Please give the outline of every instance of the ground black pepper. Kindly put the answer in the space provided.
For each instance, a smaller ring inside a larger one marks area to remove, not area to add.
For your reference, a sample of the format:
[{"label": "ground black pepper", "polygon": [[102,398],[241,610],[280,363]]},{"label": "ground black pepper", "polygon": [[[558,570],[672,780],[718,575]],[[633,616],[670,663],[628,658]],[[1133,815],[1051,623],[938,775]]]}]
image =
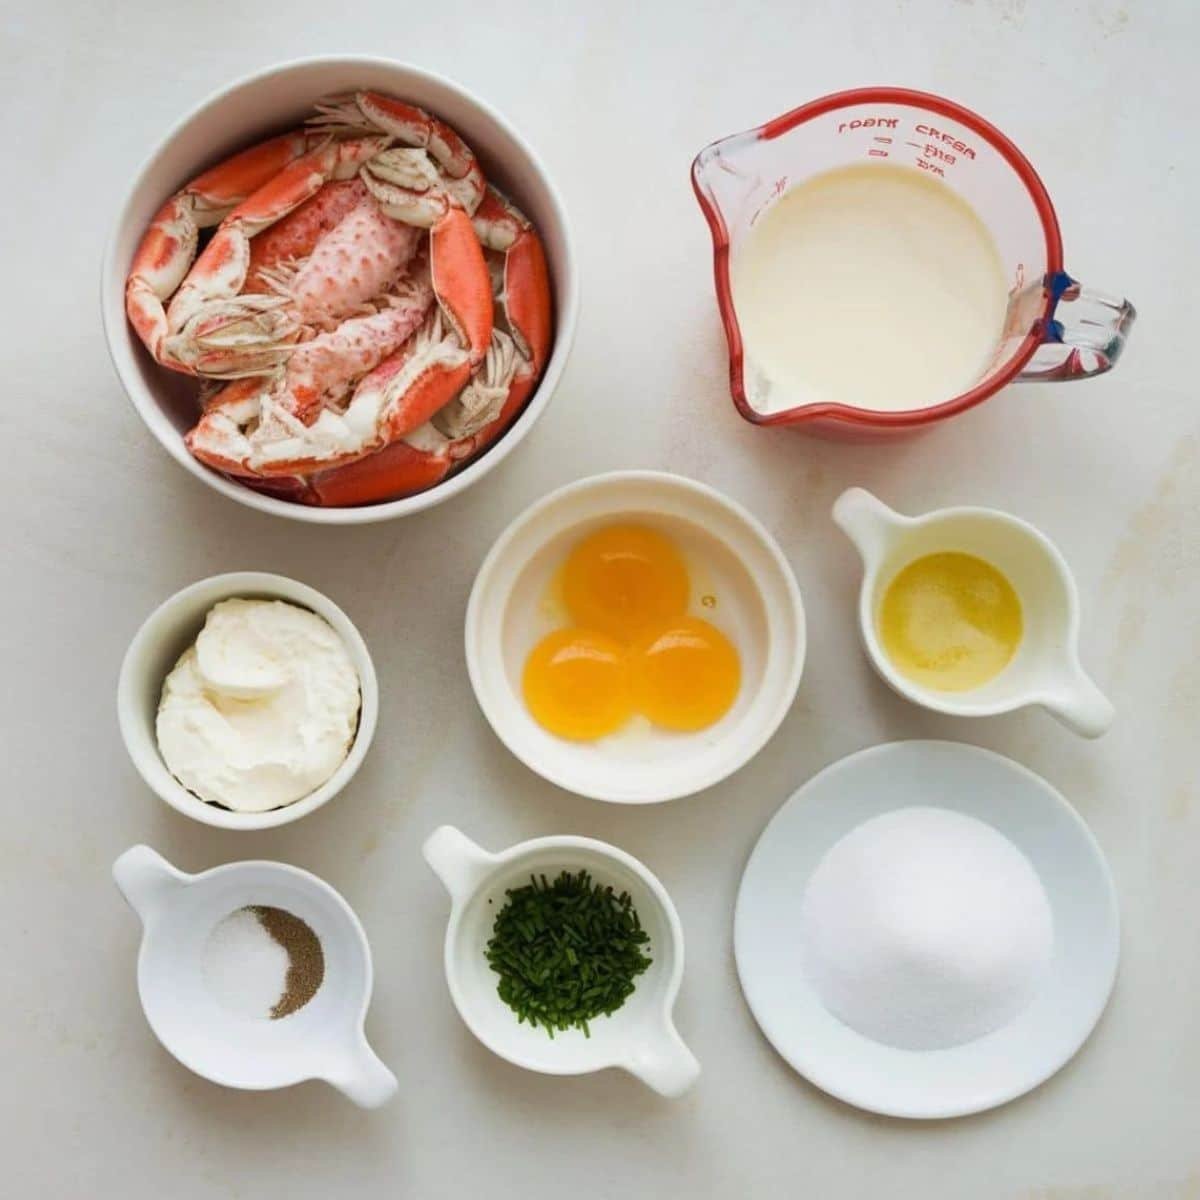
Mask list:
[{"label": "ground black pepper", "polygon": [[324,954],[319,940],[311,928],[302,920],[291,913],[273,906],[255,905],[251,909],[269,935],[286,951],[289,959],[283,994],[270,1010],[272,1020],[285,1017],[297,1011],[309,1002],[319,989],[323,981],[325,970]]}]

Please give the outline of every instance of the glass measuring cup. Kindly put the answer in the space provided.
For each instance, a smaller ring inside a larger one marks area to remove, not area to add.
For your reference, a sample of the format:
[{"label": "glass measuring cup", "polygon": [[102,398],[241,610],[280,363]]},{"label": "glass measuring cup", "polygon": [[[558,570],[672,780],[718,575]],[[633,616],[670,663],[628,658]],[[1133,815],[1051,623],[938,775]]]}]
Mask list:
[{"label": "glass measuring cup", "polygon": [[[729,348],[731,393],[739,413],[754,424],[792,426],[834,436],[875,437],[915,430],[975,406],[1011,381],[1070,381],[1103,373],[1117,362],[1136,311],[1128,301],[1084,288],[1064,271],[1060,229],[1047,191],[1027,159],[997,128],[967,109],[930,93],[880,86],[841,92],[815,100],[759,127],[712,143],[696,156],[692,169],[693,188],[713,235],[715,290]],[[1006,317],[1001,335],[982,377],[962,395],[935,398],[927,408],[881,412],[834,402],[806,403],[776,411],[764,411],[763,396],[770,383],[746,358],[731,286],[731,270],[756,220],[790,188],[819,173],[851,164],[876,162],[913,167],[946,183],[975,210],[995,240],[1009,289]]]}]

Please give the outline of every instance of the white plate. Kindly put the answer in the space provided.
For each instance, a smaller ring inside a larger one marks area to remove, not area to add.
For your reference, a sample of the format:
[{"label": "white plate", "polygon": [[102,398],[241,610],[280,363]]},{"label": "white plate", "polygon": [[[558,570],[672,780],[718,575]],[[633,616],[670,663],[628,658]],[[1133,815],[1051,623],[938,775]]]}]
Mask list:
[{"label": "white plate", "polygon": [[[946,1118],[998,1106],[1038,1086],[1071,1059],[1096,1025],[1113,987],[1119,952],[1119,919],[1114,886],[1103,853],[1080,817],[1054,788],[1031,771],[1000,755],[961,743],[914,741],[875,746],[831,765],[794,793],[767,825],[750,858],[741,882],[735,916],[735,954],[743,991],[760,1028],[782,1056],[812,1083],[847,1103],[882,1114],[910,1118]],[[801,902],[812,871],[832,846],[860,823],[894,809],[919,804],[941,807],[983,820],[1012,841],[1029,859],[1041,878],[1053,912],[1055,945],[1048,978],[1033,1003],[1009,1025],[971,1043],[935,1052],[902,1051],[867,1039],[840,1022],[823,1005],[802,974],[797,943]]]},{"label": "white plate", "polygon": [[[704,484],[677,475],[645,471],[622,471],[586,478],[551,493],[522,513],[499,538],[480,567],[468,605],[464,640],[469,674],[478,702],[494,730],[516,756],[545,778],[578,794],[611,802],[634,804],[661,802],[694,793],[724,779],[751,759],[779,727],[797,692],[805,654],[805,622],[799,587],[780,549],[766,529],[741,506]],[[738,648],[743,682],[734,706],[713,726],[691,734],[658,729],[636,717],[623,730],[592,742],[574,742],[555,737],[536,723],[525,708],[521,683],[525,659],[541,638],[568,620],[553,598],[553,581],[575,542],[604,524],[627,519],[654,527],[676,542],[689,568],[692,603],[688,611],[717,625]]]}]

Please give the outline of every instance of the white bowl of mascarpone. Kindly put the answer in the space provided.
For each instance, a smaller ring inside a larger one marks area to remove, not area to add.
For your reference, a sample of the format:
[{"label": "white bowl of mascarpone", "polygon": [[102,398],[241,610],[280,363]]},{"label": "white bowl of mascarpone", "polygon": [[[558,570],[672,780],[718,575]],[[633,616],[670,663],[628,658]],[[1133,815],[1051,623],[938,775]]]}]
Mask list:
[{"label": "white bowl of mascarpone", "polygon": [[379,690],[366,643],[344,612],[320,592],[287,577],[257,572],[238,572],[206,578],[172,595],[149,616],[135,636],[124,658],[118,684],[118,719],[131,761],[151,789],[170,806],[199,822],[223,828],[255,831],[294,822],[326,803],[350,781],[365,756],[376,729]]}]

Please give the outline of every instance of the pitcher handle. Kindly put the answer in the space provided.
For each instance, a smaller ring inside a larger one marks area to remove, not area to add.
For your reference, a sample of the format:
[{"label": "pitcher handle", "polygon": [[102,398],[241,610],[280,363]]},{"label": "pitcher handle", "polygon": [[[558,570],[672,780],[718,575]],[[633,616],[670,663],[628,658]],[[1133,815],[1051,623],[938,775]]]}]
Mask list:
[{"label": "pitcher handle", "polygon": [[1043,341],[1017,379],[1022,382],[1047,382],[1080,379],[1105,373],[1115,365],[1123,350],[1130,329],[1136,318],[1136,310],[1128,300],[1084,287],[1063,271],[1047,277],[1045,284],[1052,298],[1050,316],[1043,329]]},{"label": "pitcher handle", "polygon": [[446,888],[454,905],[464,904],[488,875],[494,866],[494,858],[455,827],[444,825],[435,830],[426,840],[422,848],[423,857]]},{"label": "pitcher handle", "polygon": [[114,881],[130,906],[137,914],[144,924],[153,918],[165,901],[188,881],[189,877],[147,845],[138,844],[125,851],[113,864],[112,873]]},{"label": "pitcher handle", "polygon": [[625,1069],[659,1094],[667,1098],[676,1098],[689,1089],[701,1073],[700,1063],[679,1035],[672,1020],[668,1017],[663,1026],[659,1029],[625,1061],[620,1064]]},{"label": "pitcher handle", "polygon": [[894,541],[898,528],[907,520],[865,489],[857,486],[844,490],[835,501],[831,511],[833,520],[852,542],[868,571],[876,565]]},{"label": "pitcher handle", "polygon": [[399,1086],[397,1078],[375,1053],[361,1034],[350,1049],[341,1052],[321,1077],[361,1108],[372,1109],[385,1104],[397,1091]]},{"label": "pitcher handle", "polygon": [[1042,702],[1043,708],[1082,737],[1097,738],[1106,733],[1113,723],[1115,716],[1114,706],[1096,684],[1077,664],[1073,669],[1069,679]]}]

